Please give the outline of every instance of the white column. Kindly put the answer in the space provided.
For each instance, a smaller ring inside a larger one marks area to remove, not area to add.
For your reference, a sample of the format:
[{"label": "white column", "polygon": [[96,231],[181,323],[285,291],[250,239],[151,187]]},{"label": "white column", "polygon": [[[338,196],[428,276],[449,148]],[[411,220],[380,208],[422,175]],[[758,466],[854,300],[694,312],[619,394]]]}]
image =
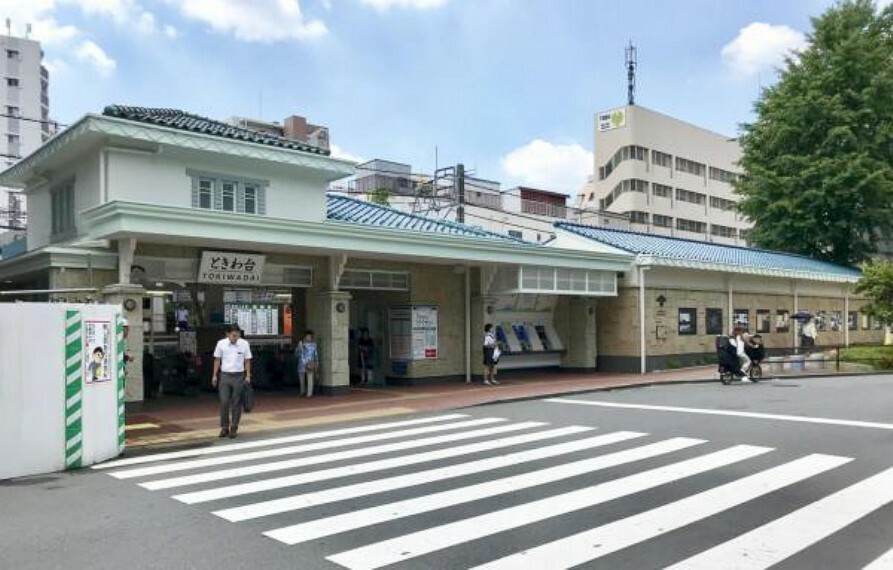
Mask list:
[{"label": "white column", "polygon": [[651,268],[640,266],[638,269],[639,293],[639,317],[640,339],[640,373],[645,374],[647,370],[647,356],[646,333],[645,284],[645,272]]},{"label": "white column", "polygon": [[470,383],[472,375],[471,363],[472,359],[471,354],[472,347],[471,324],[471,285],[470,278],[471,268],[465,265],[464,283],[465,309],[465,377],[466,383]]},{"label": "white column", "polygon": [[[791,319],[791,327],[793,331],[793,345],[796,352],[799,347],[798,322],[796,319]],[[794,314],[796,314],[800,311],[799,304],[799,283],[795,280],[793,283],[794,309]]]},{"label": "white column", "polygon": [[844,303],[844,313],[841,324],[844,328],[844,343],[846,347],[849,347],[850,342],[849,337],[849,314],[850,310],[849,303],[849,289],[848,287],[845,288]]},{"label": "white column", "polygon": [[131,268],[133,264],[136,245],[136,238],[123,238],[118,240],[118,267],[119,273],[118,284],[130,284],[130,280]]},{"label": "white column", "polygon": [[729,334],[729,333],[735,325],[734,318],[734,306],[733,297],[734,293],[733,288],[733,280],[731,276],[729,276],[728,279],[727,297],[728,307],[728,314],[729,324],[727,330],[724,334]]}]

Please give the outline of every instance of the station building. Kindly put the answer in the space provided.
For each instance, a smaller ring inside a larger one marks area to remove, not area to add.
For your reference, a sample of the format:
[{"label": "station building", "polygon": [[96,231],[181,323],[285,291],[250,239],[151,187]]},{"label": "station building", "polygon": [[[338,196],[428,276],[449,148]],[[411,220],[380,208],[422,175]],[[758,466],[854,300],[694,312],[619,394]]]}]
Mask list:
[{"label": "station building", "polygon": [[[134,402],[145,398],[141,359],[168,342],[181,352],[205,356],[224,323],[238,322],[259,355],[282,358],[308,328],[316,332],[321,352],[320,377],[322,392],[335,394],[349,387],[359,329],[368,329],[377,346],[376,381],[413,383],[426,379],[469,379],[480,374],[480,341],[484,323],[496,323],[505,353],[501,369],[552,367],[577,370],[650,370],[713,356],[713,336],[737,321],[765,331],[771,348],[796,343],[789,316],[799,309],[825,313],[829,342],[880,342],[882,331],[860,321],[859,309],[865,301],[848,293],[860,272],[794,256],[559,222],[552,243],[538,244],[453,222],[434,220],[325,191],[329,183],[354,173],[354,164],[330,157],[327,149],[169,109],[110,106],[101,114],[87,115],[0,175],[0,184],[22,188],[31,204],[25,253],[0,262],[5,300],[102,301],[122,305],[131,330],[126,343],[133,360],[127,369],[126,398]],[[189,311],[189,328],[174,335],[176,308]]]}]

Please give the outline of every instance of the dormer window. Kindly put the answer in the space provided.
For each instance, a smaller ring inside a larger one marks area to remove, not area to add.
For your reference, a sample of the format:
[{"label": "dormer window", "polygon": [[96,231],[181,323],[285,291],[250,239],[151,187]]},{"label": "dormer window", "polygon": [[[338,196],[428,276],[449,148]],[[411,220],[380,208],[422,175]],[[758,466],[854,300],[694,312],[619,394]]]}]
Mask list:
[{"label": "dormer window", "polygon": [[266,181],[242,178],[206,172],[200,172],[187,169],[187,175],[192,178],[192,208],[237,213],[243,213],[259,215],[265,214],[265,191],[270,182]]}]

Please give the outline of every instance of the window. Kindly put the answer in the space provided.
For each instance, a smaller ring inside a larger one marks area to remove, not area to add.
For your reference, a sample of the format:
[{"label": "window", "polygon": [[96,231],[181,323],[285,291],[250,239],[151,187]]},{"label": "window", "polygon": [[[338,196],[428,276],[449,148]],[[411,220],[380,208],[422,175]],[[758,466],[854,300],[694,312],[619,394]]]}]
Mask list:
[{"label": "window", "polygon": [[610,205],[614,200],[624,193],[629,192],[639,192],[646,193],[648,189],[648,182],[640,179],[625,179],[618,183],[608,197],[611,201],[606,200],[606,205]]},{"label": "window", "polygon": [[19,80],[20,79],[7,77],[6,80],[7,86],[13,87],[17,87],[20,85]]},{"label": "window", "polygon": [[508,230],[507,234],[511,237],[519,239],[523,239],[523,235],[522,231],[516,230]]},{"label": "window", "polygon": [[759,309],[756,312],[756,333],[770,333],[772,321],[771,318],[771,310]]},{"label": "window", "polygon": [[652,150],[652,162],[654,165],[667,167],[668,168],[672,168],[672,156],[669,154],[654,150]]},{"label": "window", "polygon": [[652,193],[654,197],[672,198],[672,187],[665,185],[656,183],[652,183]]},{"label": "window", "polygon": [[19,142],[20,136],[17,134],[7,134],[7,139],[9,144],[16,144]]},{"label": "window", "polygon": [[673,218],[668,216],[657,214],[653,214],[652,218],[654,226],[660,227],[671,228],[673,224]]},{"label": "window", "polygon": [[706,233],[706,223],[697,221],[678,218],[676,221],[676,228],[679,230],[692,232],[697,233]]},{"label": "window", "polygon": [[713,196],[710,196],[710,207],[716,209],[727,211],[733,211],[736,209],[737,203],[734,201]]},{"label": "window", "polygon": [[606,162],[604,166],[599,167],[599,180],[605,180],[621,162],[628,160],[636,160],[645,161],[649,150],[646,148],[634,145],[620,147],[611,159]]},{"label": "window", "polygon": [[6,114],[10,116],[11,117],[18,117],[20,112],[20,108],[16,106],[6,106]]},{"label": "window", "polygon": [[736,229],[731,227],[724,226],[715,224],[711,224],[711,234],[715,236],[730,238],[734,238],[736,234]]},{"label": "window", "polygon": [[222,198],[221,209],[225,211],[232,212],[236,211],[235,202],[236,204],[236,195],[237,185],[233,182],[222,182]]},{"label": "window", "polygon": [[205,209],[212,209],[213,184],[213,180],[209,179],[200,179],[198,182],[198,198],[199,200],[198,207]]},{"label": "window", "polygon": [[741,229],[740,231],[739,229],[739,238],[742,240],[747,241],[750,233],[750,230],[745,229]]},{"label": "window", "polygon": [[51,229],[53,237],[65,237],[73,232],[75,228],[74,203],[74,181],[71,181],[61,186],[51,190]]},{"label": "window", "polygon": [[706,202],[706,195],[701,193],[693,192],[678,188],[676,190],[676,199],[679,201],[687,202],[699,205],[704,205]]},{"label": "window", "polygon": [[676,170],[689,173],[698,176],[705,176],[706,167],[704,164],[678,157],[676,157]]},{"label": "window", "polygon": [[252,185],[245,185],[243,190],[244,194],[244,212],[247,213],[253,214],[257,213],[257,187]]},{"label": "window", "polygon": [[15,59],[19,57],[20,53],[18,50],[13,50],[9,49],[7,50],[6,51],[8,60],[9,59]]},{"label": "window", "polygon": [[709,175],[710,179],[731,184],[737,180],[738,174],[714,167],[710,167],[710,173]]},{"label": "window", "polygon": [[409,273],[402,271],[368,270],[362,269],[345,269],[340,282],[340,286],[345,289],[385,290],[400,291],[408,291],[410,286]]},{"label": "window", "polygon": [[211,173],[195,171],[187,168],[187,175],[192,178],[192,207],[197,208],[239,213],[257,214],[262,215],[266,213],[265,199],[266,181],[236,178],[229,176],[221,176]]},{"label": "window", "polygon": [[632,211],[628,212],[629,218],[631,223],[648,224],[648,220],[649,216],[648,213],[639,211]]}]

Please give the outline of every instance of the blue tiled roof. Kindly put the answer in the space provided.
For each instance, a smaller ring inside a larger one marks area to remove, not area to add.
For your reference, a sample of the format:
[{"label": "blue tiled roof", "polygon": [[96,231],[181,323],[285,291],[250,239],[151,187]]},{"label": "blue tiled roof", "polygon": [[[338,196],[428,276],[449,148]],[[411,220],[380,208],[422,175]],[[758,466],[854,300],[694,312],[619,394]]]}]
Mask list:
[{"label": "blue tiled roof", "polygon": [[298,141],[235,126],[175,109],[138,107],[118,105],[109,105],[103,111],[103,115],[113,117],[208,135],[312,153],[324,155],[329,155],[331,151]]},{"label": "blue tiled roof", "polygon": [[521,240],[504,235],[445,220],[438,220],[404,212],[388,207],[336,194],[327,194],[327,217],[331,220],[342,221],[391,229],[410,230],[428,233],[448,234],[469,237],[489,238],[518,243],[526,243]]},{"label": "blue tiled roof", "polygon": [[618,230],[561,222],[555,223],[555,227],[638,255],[649,256],[681,262],[722,265],[751,270],[755,272],[782,273],[810,275],[825,275],[848,278],[857,278],[862,275],[858,269],[817,260],[807,257],[783,252],[733,246],[700,241]]}]

